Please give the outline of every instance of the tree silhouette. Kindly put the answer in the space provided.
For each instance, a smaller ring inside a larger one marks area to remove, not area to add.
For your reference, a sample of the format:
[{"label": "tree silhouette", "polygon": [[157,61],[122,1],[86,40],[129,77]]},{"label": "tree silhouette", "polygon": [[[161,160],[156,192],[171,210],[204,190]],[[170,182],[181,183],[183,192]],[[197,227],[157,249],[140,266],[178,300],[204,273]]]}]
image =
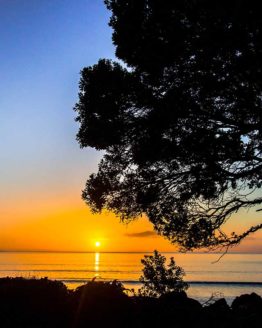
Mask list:
[{"label": "tree silhouette", "polygon": [[114,212],[124,221],[129,221],[144,213],[153,224],[156,231],[186,250],[201,247],[227,247],[237,244],[249,234],[262,228],[262,224],[255,225],[238,235],[234,233],[227,235],[222,231],[222,226],[231,216],[242,208],[258,207],[262,202],[261,192],[262,172],[262,20],[259,8],[259,1],[235,0],[183,0],[171,1],[149,0],[107,0],[106,5],[113,13],[109,24],[113,29],[113,42],[116,47],[116,55],[124,64],[102,59],[96,65],[82,69],[81,74],[79,100],[75,107],[80,128],[77,137],[81,147],[89,146],[105,152],[97,173],[90,176],[82,196],[95,212],[106,208]]},{"label": "tree silhouette", "polygon": [[182,280],[185,274],[184,270],[180,267],[176,265],[173,257],[170,258],[170,264],[165,265],[166,260],[165,256],[162,256],[159,252],[155,250],[153,256],[146,255],[140,262],[145,266],[142,270],[143,274],[140,279],[142,286],[139,290],[139,295],[144,296],[152,297],[156,297],[172,292],[180,292],[185,291],[189,287],[187,283]]}]

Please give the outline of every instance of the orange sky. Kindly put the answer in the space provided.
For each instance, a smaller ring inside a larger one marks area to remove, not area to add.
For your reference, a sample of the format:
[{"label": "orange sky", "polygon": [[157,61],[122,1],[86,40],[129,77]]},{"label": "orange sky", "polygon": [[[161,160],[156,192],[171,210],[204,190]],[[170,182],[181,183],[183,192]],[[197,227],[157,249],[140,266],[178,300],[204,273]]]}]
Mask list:
[{"label": "orange sky", "polygon": [[152,231],[151,225],[144,219],[138,220],[128,225],[120,224],[118,219],[109,213],[104,213],[100,215],[92,215],[78,194],[70,199],[65,194],[63,199],[57,199],[54,201],[45,199],[43,203],[33,197],[16,204],[17,213],[14,208],[6,208],[6,215],[12,216],[13,219],[3,225],[0,233],[0,249],[5,250],[31,250],[90,251],[94,250],[95,241],[101,241],[100,251],[137,251],[150,250],[154,249],[156,244],[163,249],[175,250],[174,246],[169,245],[167,241],[154,235],[147,237],[140,238],[132,237],[132,233]]},{"label": "orange sky", "polygon": [[[101,241],[100,251],[152,251],[156,248],[160,251],[177,251],[176,247],[163,238],[155,235],[151,225],[146,218],[140,218],[128,225],[120,223],[118,218],[109,213],[103,213],[99,215],[93,215],[81,199],[81,191],[84,187],[86,179],[91,172],[96,170],[99,157],[96,153],[89,150],[81,150],[76,146],[76,162],[72,165],[66,165],[62,168],[54,166],[51,170],[42,170],[40,175],[38,170],[28,170],[28,177],[23,169],[17,171],[14,182],[6,181],[5,185],[1,184],[0,195],[0,250],[38,250],[61,251],[95,251],[95,241]],[[261,221],[261,212],[257,212],[253,209],[248,212],[243,211],[235,215],[227,224],[228,230],[240,232],[252,225]],[[240,246],[232,250],[242,252],[262,252],[262,232],[258,232],[247,238]]]},{"label": "orange sky", "polygon": [[[95,241],[101,241],[100,251],[150,251],[157,249],[160,251],[175,251],[178,249],[162,237],[157,236],[153,233],[152,226],[146,218],[140,218],[128,225],[120,223],[118,218],[109,213],[103,213],[99,215],[93,215],[80,197],[80,188],[75,187],[70,190],[59,190],[47,191],[34,189],[32,193],[23,193],[15,202],[13,197],[8,198],[1,207],[0,213],[2,218],[6,218],[6,220],[2,220],[0,235],[0,250],[37,250],[60,251],[91,251],[95,250]],[[255,224],[259,219],[259,214],[253,211],[248,213],[243,212],[236,216],[227,224],[230,229],[234,226],[238,226],[240,230],[248,227],[249,224]],[[250,237],[238,247],[233,251],[246,252],[262,252],[261,241],[262,233],[258,232]]]}]

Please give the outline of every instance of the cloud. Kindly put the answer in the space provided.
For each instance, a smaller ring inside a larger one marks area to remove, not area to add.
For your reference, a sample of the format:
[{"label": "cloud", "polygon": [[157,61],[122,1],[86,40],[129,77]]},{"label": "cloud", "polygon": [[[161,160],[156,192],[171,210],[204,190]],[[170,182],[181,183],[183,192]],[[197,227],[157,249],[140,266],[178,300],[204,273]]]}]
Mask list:
[{"label": "cloud", "polygon": [[147,237],[156,237],[156,233],[153,231],[142,231],[144,232],[130,233],[126,233],[125,236],[130,237],[144,238]]}]

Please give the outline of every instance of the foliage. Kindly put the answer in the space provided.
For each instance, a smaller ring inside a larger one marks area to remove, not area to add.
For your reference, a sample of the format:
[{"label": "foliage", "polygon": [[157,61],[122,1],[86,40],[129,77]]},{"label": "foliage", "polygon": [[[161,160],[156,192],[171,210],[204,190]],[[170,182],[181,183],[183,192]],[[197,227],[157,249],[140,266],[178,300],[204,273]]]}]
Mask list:
[{"label": "foliage", "polygon": [[70,299],[71,293],[63,283],[59,281],[52,281],[46,278],[38,279],[27,279],[19,277],[15,278],[5,277],[7,278],[0,278],[0,327],[37,327],[41,328],[48,327],[52,328],[63,327],[69,327],[69,323],[72,317],[70,310],[71,306]]},{"label": "foliage", "polygon": [[[233,301],[231,309],[222,298],[210,306],[203,307],[195,300],[186,297],[185,293],[175,294],[166,294],[158,299],[145,297],[129,297],[123,294],[122,285],[117,282],[89,282],[84,286],[78,288],[74,291],[70,290],[61,282],[44,279],[4,278],[0,278],[0,317],[1,327],[8,328],[27,328],[31,327],[44,328],[53,328],[109,327],[120,328],[164,327],[184,327],[209,328],[211,322],[213,327],[219,328],[232,327],[236,328],[251,327],[261,327],[262,313],[261,315],[262,298],[254,293],[238,297]],[[179,302],[179,295],[182,302]]]},{"label": "foliage", "polygon": [[114,212],[124,221],[129,221],[144,213],[152,223],[156,231],[185,250],[203,247],[227,247],[238,243],[249,234],[262,228],[262,224],[256,225],[239,234],[226,235],[222,230],[223,224],[235,213],[242,209],[255,208],[262,203],[261,191],[262,175],[262,22],[258,1],[239,0],[185,0],[171,1],[149,0],[107,0],[106,5],[112,12],[110,24],[113,29],[113,41],[116,48],[116,56],[124,62],[125,66],[102,58],[96,65],[82,69],[80,85],[79,100],[75,107],[80,128],[77,137],[81,147],[90,146],[105,152],[97,173],[89,177],[82,197],[95,212],[105,208]]},{"label": "foliage", "polygon": [[141,261],[144,266],[143,270],[143,274],[140,278],[140,281],[143,285],[141,289],[139,290],[139,294],[143,296],[153,297],[157,297],[165,294],[171,292],[180,292],[184,291],[188,288],[188,284],[182,280],[185,274],[183,269],[176,265],[173,257],[170,258],[170,264],[165,265],[166,260],[165,256],[162,256],[159,252],[155,250],[153,256],[146,255]]},{"label": "foliage", "polygon": [[130,316],[130,311],[131,301],[124,291],[125,289],[121,282],[116,280],[112,281],[97,281],[93,280],[88,282],[84,285],[77,287],[73,295],[73,303],[75,306],[75,320],[74,327],[85,327],[89,326],[94,327],[103,327],[108,326],[117,327],[121,327],[125,326],[125,323]]},{"label": "foliage", "polygon": [[125,289],[122,283],[116,280],[107,282],[105,281],[97,281],[93,280],[88,282],[84,285],[77,287],[74,293],[74,297],[78,298],[82,303],[84,297],[86,303],[87,302],[94,302],[94,298],[99,299],[99,300],[101,304],[101,300],[105,301],[115,299],[126,299],[127,295],[124,293]]}]

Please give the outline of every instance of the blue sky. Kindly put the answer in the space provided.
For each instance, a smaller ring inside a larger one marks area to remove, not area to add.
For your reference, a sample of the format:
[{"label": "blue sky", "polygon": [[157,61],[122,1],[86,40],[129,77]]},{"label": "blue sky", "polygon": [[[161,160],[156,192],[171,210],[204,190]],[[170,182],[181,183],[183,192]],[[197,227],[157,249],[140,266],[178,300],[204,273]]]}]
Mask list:
[{"label": "blue sky", "polygon": [[72,109],[77,99],[79,72],[83,67],[95,64],[100,57],[114,58],[114,50],[111,40],[111,31],[108,25],[109,13],[101,0],[0,0],[0,23],[1,46],[0,57],[1,84],[0,93],[0,130],[1,190],[14,195],[18,189],[22,188],[23,192],[35,185],[48,184],[50,180],[65,180],[69,178],[67,171],[77,171],[86,165],[85,179],[90,170],[94,170],[99,156],[93,150],[81,151],[74,138],[78,127],[74,121],[74,113]]}]

